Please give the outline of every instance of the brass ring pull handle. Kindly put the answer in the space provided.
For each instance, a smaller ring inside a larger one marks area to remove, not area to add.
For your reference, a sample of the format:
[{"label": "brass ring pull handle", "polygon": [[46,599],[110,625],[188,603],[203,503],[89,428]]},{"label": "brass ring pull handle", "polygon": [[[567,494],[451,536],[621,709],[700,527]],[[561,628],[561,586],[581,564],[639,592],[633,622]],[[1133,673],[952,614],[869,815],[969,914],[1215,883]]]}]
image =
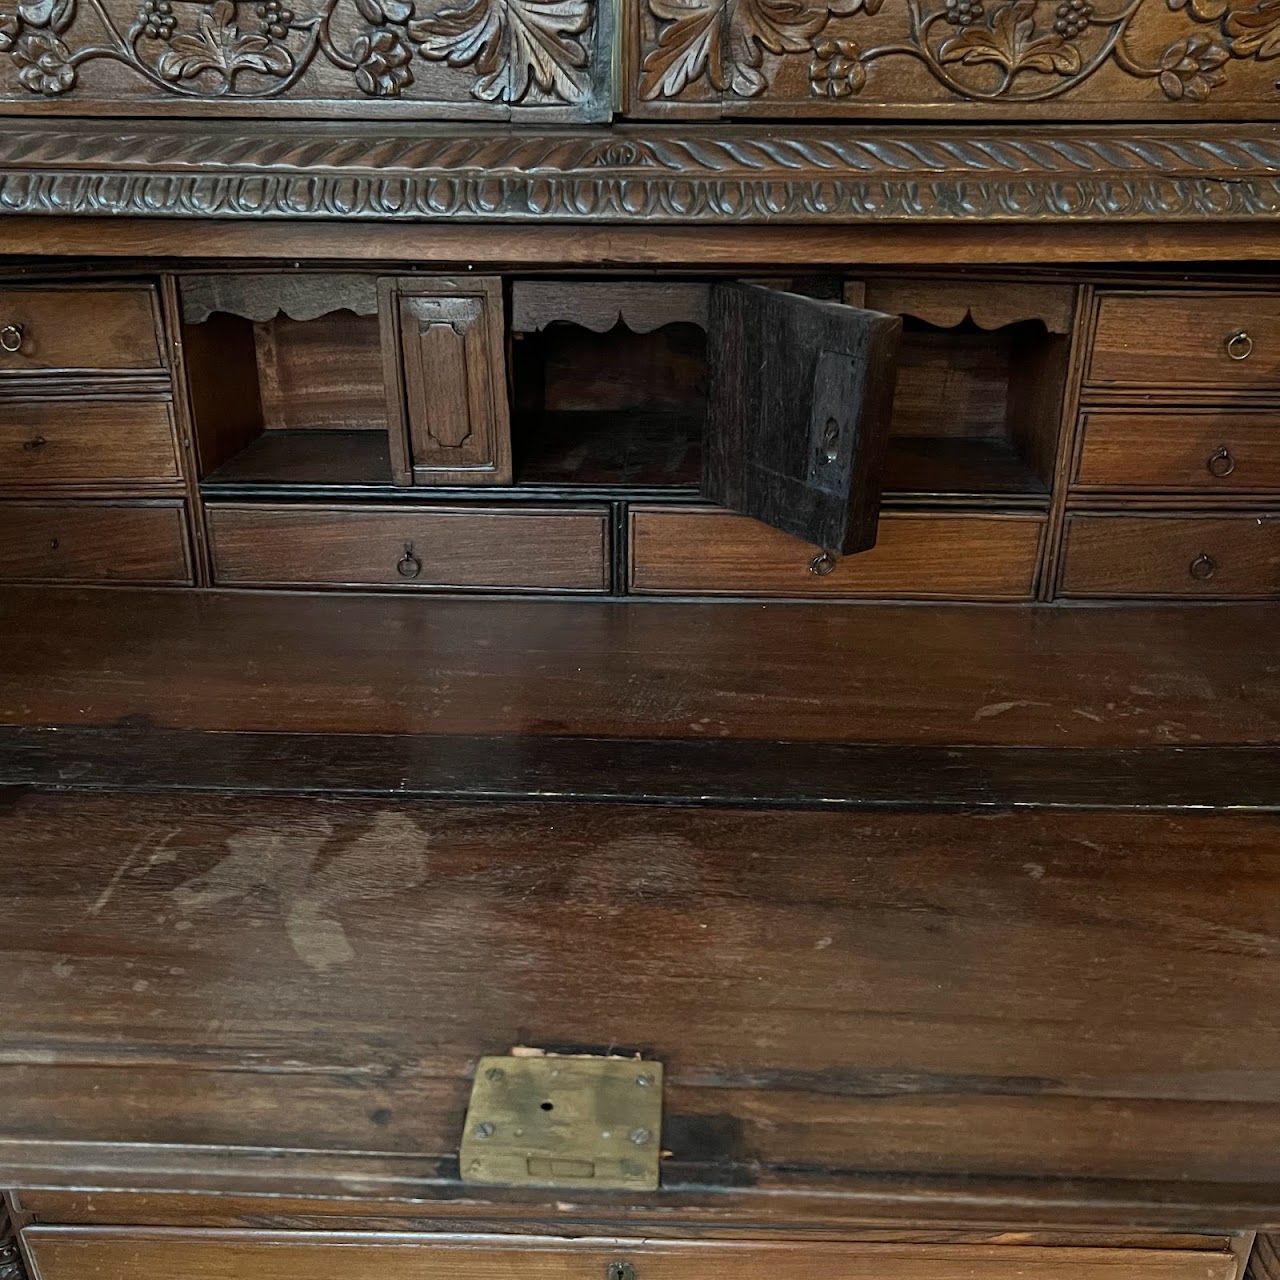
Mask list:
[{"label": "brass ring pull handle", "polygon": [[24,327],[19,324],[6,324],[0,328],[0,349],[9,354],[17,354],[21,349],[24,337]]},{"label": "brass ring pull handle", "polygon": [[1201,553],[1191,563],[1189,567],[1190,576],[1197,581],[1209,581],[1216,573],[1219,565],[1212,557],[1205,553]]},{"label": "brass ring pull handle", "polygon": [[48,442],[45,437],[38,435],[31,439],[23,442],[22,448],[24,452],[35,452],[45,448]]},{"label": "brass ring pull handle", "polygon": [[1227,338],[1225,342],[1225,348],[1229,358],[1235,361],[1243,361],[1249,358],[1254,349],[1254,342],[1251,336],[1244,330],[1238,330]]},{"label": "brass ring pull handle", "polygon": [[1236,462],[1232,453],[1226,446],[1220,446],[1208,459],[1206,466],[1210,474],[1218,478],[1224,478],[1230,476],[1235,470]]},{"label": "brass ring pull handle", "polygon": [[810,573],[820,577],[826,577],[835,570],[837,562],[835,557],[824,551],[814,558],[808,566]]},{"label": "brass ring pull handle", "polygon": [[397,563],[396,568],[398,574],[404,579],[415,579],[420,576],[423,566],[422,562],[414,553],[414,547],[412,542],[406,542],[404,546],[404,554]]}]

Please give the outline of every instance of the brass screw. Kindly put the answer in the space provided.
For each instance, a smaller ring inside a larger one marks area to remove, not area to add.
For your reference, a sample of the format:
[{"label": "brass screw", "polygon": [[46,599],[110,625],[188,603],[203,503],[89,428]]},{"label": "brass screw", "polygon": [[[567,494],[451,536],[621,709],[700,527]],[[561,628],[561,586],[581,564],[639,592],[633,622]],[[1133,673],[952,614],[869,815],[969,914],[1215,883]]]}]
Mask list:
[{"label": "brass screw", "polygon": [[481,1139],[487,1139],[493,1136],[495,1132],[495,1126],[489,1122],[481,1122],[474,1127],[473,1132],[474,1136]]},{"label": "brass screw", "polygon": [[638,1076],[635,1082],[637,1086],[644,1088],[651,1087],[654,1083],[654,1077],[646,1073]]},{"label": "brass screw", "polygon": [[631,1131],[629,1136],[630,1140],[634,1145],[641,1146],[646,1145],[650,1140],[651,1134],[647,1128],[640,1127]]},{"label": "brass screw", "polygon": [[486,1079],[491,1082],[496,1082],[505,1078],[505,1073],[502,1068],[494,1067],[486,1070]]}]

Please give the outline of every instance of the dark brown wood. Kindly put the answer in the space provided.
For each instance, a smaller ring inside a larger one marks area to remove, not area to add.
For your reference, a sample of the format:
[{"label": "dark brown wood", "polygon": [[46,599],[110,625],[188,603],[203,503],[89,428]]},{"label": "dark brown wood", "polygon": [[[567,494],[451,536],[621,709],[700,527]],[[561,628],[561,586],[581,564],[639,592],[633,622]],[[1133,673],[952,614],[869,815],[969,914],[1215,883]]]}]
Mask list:
[{"label": "dark brown wood", "polygon": [[1265,598],[1280,595],[1280,521],[1272,513],[1230,516],[1196,515],[1070,515],[1066,526],[1061,588],[1064,595],[1109,597],[1160,596],[1180,598]]},{"label": "dark brown wood", "polygon": [[[21,976],[7,1002],[1,1163],[20,1182],[75,1183],[84,1142],[98,1142],[98,1186],[131,1167],[134,1187],[216,1168],[242,1185],[315,1186],[323,1164],[351,1190],[417,1179],[418,1193],[445,1200],[463,1194],[451,1163],[475,1057],[509,1044],[638,1047],[667,1063],[664,1185],[710,1198],[733,1184],[840,1192],[840,1176],[898,1176],[902,1205],[941,1178],[963,1174],[970,1187],[1092,1180],[1098,1214],[1123,1178],[1131,1224],[1162,1197],[1208,1181],[1264,1204],[1254,1221],[1275,1219],[1276,1027],[1263,994],[1275,983],[1275,819],[1244,815],[797,813],[528,804],[472,808],[357,799],[317,808],[314,799],[62,794],[8,796],[3,948]],[[536,1204],[548,1198],[529,1191],[504,1198]]]},{"label": "dark brown wood", "polygon": [[159,312],[154,290],[134,285],[117,287],[59,289],[34,289],[5,286],[0,292],[0,327],[12,327],[20,333],[19,350],[0,352],[0,375],[79,371],[160,371],[167,365],[159,339]]},{"label": "dark brown wood", "polygon": [[57,502],[10,501],[0,504],[0,582],[122,583],[191,585],[193,575],[182,502],[69,501]]},{"label": "dark brown wood", "polygon": [[517,1270],[535,1280],[598,1280],[620,1265],[658,1280],[684,1280],[693,1272],[702,1280],[729,1280],[734,1277],[804,1280],[817,1267],[833,1280],[964,1280],[978,1270],[996,1280],[1056,1280],[1065,1274],[1085,1280],[1236,1280],[1230,1253],[982,1246],[834,1245],[830,1244],[665,1242],[593,1240],[557,1241],[534,1237],[398,1236],[336,1237],[319,1233],[287,1236],[279,1232],[115,1231],[109,1229],[36,1227],[24,1233],[43,1280],[111,1280],[126,1273],[140,1280],[239,1280],[248,1273],[269,1280],[309,1280],[316,1275],[339,1274],[358,1280],[497,1280]]},{"label": "dark brown wood", "polygon": [[1100,300],[1088,380],[1091,385],[1182,388],[1211,387],[1225,391],[1272,390],[1280,373],[1280,297],[1252,294],[1160,294],[1105,293]]},{"label": "dark brown wood", "polygon": [[141,485],[180,481],[181,475],[170,400],[157,398],[107,399],[94,398],[0,399],[0,487],[89,486],[131,481]]},{"label": "dark brown wood", "polygon": [[668,324],[694,324],[705,329],[708,323],[709,287],[697,284],[634,282],[564,282],[528,281],[515,283],[512,292],[512,331],[531,334],[559,322],[568,322],[602,334],[620,325],[637,334],[647,333]]},{"label": "dark brown wood", "polygon": [[1270,605],[1026,608],[799,605],[784,607],[464,600],[221,592],[109,593],[12,587],[0,594],[0,722],[55,725],[106,725],[137,716],[156,726],[227,730],[517,735],[528,731],[586,736],[1073,747],[1273,743],[1280,740],[1280,691],[1259,660],[1275,636],[1275,610]]},{"label": "dark brown wood", "polygon": [[835,556],[864,551],[874,545],[887,438],[892,410],[900,318],[754,286],[716,285],[712,292],[708,346],[709,373],[707,430],[702,493],[708,500],[802,539]]},{"label": "dark brown wood", "polygon": [[388,361],[388,400],[399,409],[392,421],[392,433],[406,440],[414,484],[511,484],[512,470],[501,281],[491,278],[403,280],[387,298],[402,352],[399,364]]},{"label": "dark brown wood", "polygon": [[1255,1239],[1253,1249],[1249,1256],[1244,1280],[1274,1280],[1280,1273],[1280,1252],[1277,1248],[1277,1241],[1274,1235],[1260,1233]]},{"label": "dark brown wood", "polygon": [[275,586],[372,586],[405,590],[462,589],[604,592],[609,586],[608,530],[604,508],[479,508],[291,505],[285,506],[212,504],[207,509],[215,581],[220,585]]},{"label": "dark brown wood", "polygon": [[630,516],[630,586],[637,593],[743,596],[990,599],[1031,600],[1044,521],[1034,516],[890,513],[881,516],[876,547],[858,556],[830,562],[804,541],[740,517],[702,510],[634,507]]},{"label": "dark brown wood", "polygon": [[1204,408],[1176,410],[1093,411],[1085,416],[1081,450],[1073,481],[1079,490],[1172,490],[1207,494],[1246,493],[1280,489],[1280,414]]},{"label": "dark brown wood", "polygon": [[1275,747],[1138,747],[1128,748],[889,745],[781,742],[716,738],[648,739],[555,736],[500,736],[204,732],[140,727],[79,728],[64,726],[0,727],[0,785],[59,790],[73,777],[78,790],[382,796],[401,798],[517,801],[535,799],[755,808],[1004,810],[1012,806],[1067,809],[1280,811],[1280,761]]}]

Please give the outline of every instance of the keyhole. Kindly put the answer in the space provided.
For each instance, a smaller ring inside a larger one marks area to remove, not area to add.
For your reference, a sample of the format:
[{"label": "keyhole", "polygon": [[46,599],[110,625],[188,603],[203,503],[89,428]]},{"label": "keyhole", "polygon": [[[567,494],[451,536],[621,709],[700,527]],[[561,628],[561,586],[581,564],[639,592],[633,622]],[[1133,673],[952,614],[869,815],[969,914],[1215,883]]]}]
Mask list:
[{"label": "keyhole", "polygon": [[540,1104],[540,1109],[548,1113],[554,1109],[554,1104],[548,1101],[547,1101]]},{"label": "keyhole", "polygon": [[839,453],[839,423],[833,418],[829,418],[826,423],[820,453],[822,460],[825,464],[831,464],[837,461]]}]

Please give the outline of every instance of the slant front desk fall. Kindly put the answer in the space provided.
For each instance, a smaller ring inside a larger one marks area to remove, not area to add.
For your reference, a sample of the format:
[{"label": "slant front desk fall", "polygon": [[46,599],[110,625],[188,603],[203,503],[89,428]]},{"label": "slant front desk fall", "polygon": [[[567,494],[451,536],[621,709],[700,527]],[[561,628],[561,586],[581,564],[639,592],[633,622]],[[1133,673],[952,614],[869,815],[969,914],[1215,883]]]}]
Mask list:
[{"label": "slant front desk fall", "polygon": [[1280,1280],[1280,635],[1280,6],[1271,0],[20,0],[0,7],[0,1278],[26,1280],[1225,1280]]}]

